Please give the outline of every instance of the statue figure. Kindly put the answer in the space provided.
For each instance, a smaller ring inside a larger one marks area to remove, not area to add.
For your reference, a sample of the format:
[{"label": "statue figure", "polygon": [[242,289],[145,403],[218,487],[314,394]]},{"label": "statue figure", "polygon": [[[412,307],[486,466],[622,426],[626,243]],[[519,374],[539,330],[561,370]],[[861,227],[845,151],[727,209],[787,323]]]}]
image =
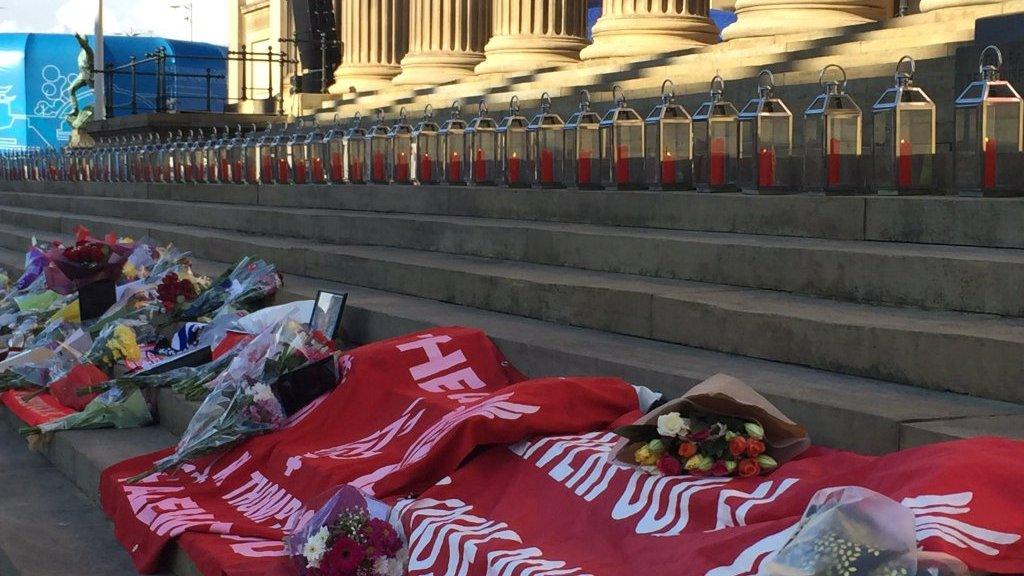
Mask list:
[{"label": "statue figure", "polygon": [[78,57],[79,74],[77,78],[68,89],[73,109],[67,117],[67,121],[75,128],[80,128],[91,119],[93,111],[90,105],[84,109],[80,109],[77,93],[80,89],[95,87],[94,66],[94,52],[86,38],[76,32],[75,37],[81,47],[81,51]]}]

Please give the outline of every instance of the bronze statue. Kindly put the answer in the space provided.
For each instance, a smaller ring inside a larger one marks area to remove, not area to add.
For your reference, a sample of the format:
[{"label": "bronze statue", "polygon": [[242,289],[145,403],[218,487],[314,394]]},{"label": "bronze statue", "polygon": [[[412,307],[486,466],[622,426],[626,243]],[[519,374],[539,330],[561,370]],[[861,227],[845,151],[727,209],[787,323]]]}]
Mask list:
[{"label": "bronze statue", "polygon": [[69,88],[69,94],[73,110],[67,117],[67,121],[75,128],[81,128],[92,116],[93,110],[90,105],[84,109],[80,109],[77,93],[80,89],[95,87],[94,66],[94,52],[86,38],[76,32],[75,37],[81,47],[81,51],[78,57],[79,74],[77,78]]}]

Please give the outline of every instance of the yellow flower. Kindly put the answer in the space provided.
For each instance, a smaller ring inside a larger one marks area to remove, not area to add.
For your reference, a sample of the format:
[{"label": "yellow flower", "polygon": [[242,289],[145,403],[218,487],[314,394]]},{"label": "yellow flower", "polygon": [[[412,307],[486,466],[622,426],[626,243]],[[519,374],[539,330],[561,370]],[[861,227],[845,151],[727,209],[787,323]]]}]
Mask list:
[{"label": "yellow flower", "polygon": [[637,463],[643,465],[656,465],[658,458],[658,456],[652,453],[646,445],[637,450],[634,456]]},{"label": "yellow flower", "polygon": [[81,322],[80,317],[80,311],[79,302],[77,299],[64,307],[53,315],[50,320],[61,319],[69,323],[77,324]]},{"label": "yellow flower", "polygon": [[124,265],[123,269],[123,273],[124,277],[130,280],[138,279],[138,270],[135,265],[129,262]]},{"label": "yellow flower", "polygon": [[141,350],[136,340],[136,336],[133,330],[127,326],[120,324],[114,327],[113,333],[107,343],[108,350],[110,350],[116,361],[122,360],[135,361],[141,359]]},{"label": "yellow flower", "polygon": [[124,237],[119,238],[118,243],[123,244],[129,244],[134,242],[133,238],[129,236],[124,236]]}]

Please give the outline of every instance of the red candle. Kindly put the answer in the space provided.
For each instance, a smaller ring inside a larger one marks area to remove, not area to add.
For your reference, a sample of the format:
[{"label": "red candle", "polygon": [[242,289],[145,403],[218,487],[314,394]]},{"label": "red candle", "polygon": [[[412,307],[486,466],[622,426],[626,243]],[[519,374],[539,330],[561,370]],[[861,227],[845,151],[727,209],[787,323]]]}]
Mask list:
[{"label": "red candle", "polygon": [[271,155],[267,154],[262,156],[261,176],[263,183],[270,183],[272,178],[273,163]]},{"label": "red candle", "polygon": [[312,163],[313,181],[316,183],[324,183],[324,170],[322,160],[320,157],[315,157],[312,159]]},{"label": "red candle", "polygon": [[725,184],[725,139],[720,137],[711,139],[710,148],[710,159],[709,184],[713,186],[721,186]]},{"label": "red candle", "polygon": [[211,183],[216,182],[216,163],[209,163],[207,169],[208,167],[207,174],[207,181]]},{"label": "red candle", "polygon": [[984,147],[983,180],[982,184],[984,188],[995,188],[996,184],[996,163],[997,141],[993,138],[985,138]]},{"label": "red candle", "polygon": [[458,152],[452,152],[449,164],[448,179],[449,182],[462,182],[462,173],[461,160]]},{"label": "red candle", "polygon": [[304,184],[306,181],[306,165],[305,161],[301,159],[297,159],[295,163],[294,180],[296,184]]},{"label": "red candle", "polygon": [[476,151],[473,167],[473,178],[475,182],[482,182],[486,180],[486,167],[484,157],[484,151],[479,147]]},{"label": "red candle", "polygon": [[382,152],[374,152],[372,159],[372,180],[375,182],[385,182],[384,156]]},{"label": "red candle", "polygon": [[288,162],[286,158],[282,158],[278,160],[278,170],[277,183],[284,184],[289,182],[289,167]]},{"label": "red candle", "polygon": [[343,182],[343,175],[341,154],[338,152],[332,152],[331,159],[331,178],[333,182],[338,183]]},{"label": "red candle", "polygon": [[841,179],[840,174],[841,163],[840,146],[840,141],[835,138],[831,138],[829,142],[829,148],[827,156],[827,184],[831,186],[839,184]]},{"label": "red candle", "polygon": [[429,154],[423,154],[420,159],[419,164],[419,181],[422,183],[432,182],[432,160]]},{"label": "red candle", "polygon": [[616,183],[620,185],[627,184],[629,181],[629,153],[628,146],[622,145],[617,146],[616,163],[616,167],[615,171],[616,175]]},{"label": "red candle", "polygon": [[230,164],[229,159],[223,158],[220,161],[220,175],[219,182],[226,183],[230,181]]},{"label": "red candle", "polygon": [[775,150],[766,148],[759,151],[758,162],[758,187],[769,187],[774,185],[775,181],[774,175],[775,171]]},{"label": "red candle", "polygon": [[543,184],[550,184],[554,183],[554,179],[553,152],[549,149],[542,149],[540,152],[540,163],[539,170],[540,182]]},{"label": "red candle", "polygon": [[248,172],[248,182],[253,183],[257,183],[257,171],[256,167],[257,167],[255,162],[250,162],[247,164]]},{"label": "red candle", "polygon": [[577,184],[587,184],[591,183],[592,175],[592,165],[591,152],[588,150],[581,150],[579,153],[577,171]]},{"label": "red candle", "polygon": [[409,164],[405,153],[399,153],[396,161],[394,178],[396,182],[407,183],[409,180]]},{"label": "red candle", "polygon": [[350,171],[349,178],[351,182],[361,183],[363,180],[363,163],[359,160],[352,160],[350,163]]},{"label": "red candle", "polygon": [[240,160],[236,160],[233,173],[234,182],[240,185],[243,181],[243,165]]},{"label": "red candle", "polygon": [[899,143],[898,158],[898,187],[910,187],[912,184],[912,146],[911,142],[905,139],[901,139]]},{"label": "red candle", "polygon": [[518,184],[520,181],[520,171],[521,165],[520,158],[515,153],[509,158],[507,179],[509,184]]},{"label": "red candle", "polygon": [[670,184],[676,184],[676,161],[670,152],[667,151],[661,163],[661,184],[665,185]]}]

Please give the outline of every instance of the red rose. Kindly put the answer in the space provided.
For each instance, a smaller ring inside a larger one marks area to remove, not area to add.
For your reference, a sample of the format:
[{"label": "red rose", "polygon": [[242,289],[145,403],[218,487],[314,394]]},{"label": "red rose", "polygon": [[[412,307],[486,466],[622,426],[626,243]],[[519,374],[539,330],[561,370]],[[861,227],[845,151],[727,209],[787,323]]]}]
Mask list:
[{"label": "red rose", "polygon": [[742,456],[747,449],[748,443],[745,437],[741,436],[736,436],[729,441],[728,447],[731,455],[737,457]]},{"label": "red rose", "polygon": [[682,442],[678,448],[677,452],[680,457],[687,459],[693,456],[697,453],[697,445],[693,442]]},{"label": "red rose", "polygon": [[740,477],[751,477],[760,474],[761,470],[759,463],[753,459],[744,459],[739,463],[738,472]]},{"label": "red rose", "polygon": [[666,454],[659,459],[657,463],[657,467],[661,473],[670,476],[680,475],[682,472],[682,465],[678,459]]},{"label": "red rose", "polygon": [[709,472],[712,476],[721,477],[726,477],[730,475],[729,469],[724,461],[718,460],[713,465]]},{"label": "red rose", "polygon": [[763,441],[751,438],[752,439],[747,440],[746,452],[748,457],[755,458],[759,455],[765,452],[765,445]]},{"label": "red rose", "polygon": [[710,435],[710,429],[706,427],[705,429],[692,433],[687,437],[691,440],[696,442],[700,442],[708,439]]}]

